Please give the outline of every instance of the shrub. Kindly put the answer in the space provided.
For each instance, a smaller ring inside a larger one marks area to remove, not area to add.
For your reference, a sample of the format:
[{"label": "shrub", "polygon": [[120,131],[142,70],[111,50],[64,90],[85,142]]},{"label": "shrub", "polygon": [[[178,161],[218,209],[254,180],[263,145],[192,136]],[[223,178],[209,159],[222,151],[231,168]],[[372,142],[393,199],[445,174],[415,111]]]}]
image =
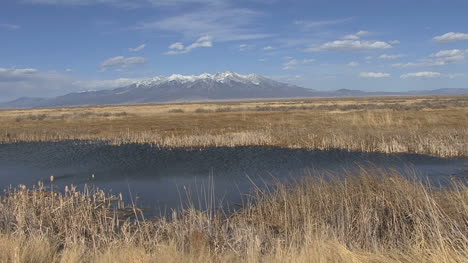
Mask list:
[{"label": "shrub", "polygon": [[167,112],[172,113],[182,113],[186,112],[182,109],[178,108],[174,109],[171,109]]},{"label": "shrub", "polygon": [[208,113],[213,112],[213,110],[201,108],[197,108],[195,111],[195,113]]}]

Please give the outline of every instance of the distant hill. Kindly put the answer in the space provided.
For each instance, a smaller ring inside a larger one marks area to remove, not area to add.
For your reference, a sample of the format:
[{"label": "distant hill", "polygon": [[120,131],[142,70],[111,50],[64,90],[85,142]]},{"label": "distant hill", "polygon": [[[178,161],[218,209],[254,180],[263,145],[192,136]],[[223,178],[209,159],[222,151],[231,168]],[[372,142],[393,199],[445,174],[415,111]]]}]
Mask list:
[{"label": "distant hill", "polygon": [[409,93],[412,94],[416,94],[435,95],[455,95],[468,94],[468,89],[458,88],[444,88],[440,89],[432,90],[414,91],[410,91]]},{"label": "distant hill", "polygon": [[346,97],[369,96],[400,95],[445,94],[468,94],[468,89],[443,89],[423,91],[416,91],[403,93],[391,92],[367,92],[358,90],[342,89],[334,91],[321,91],[309,89],[283,83],[255,74],[242,75],[234,72],[225,72],[213,74],[204,74],[197,76],[174,75],[167,77],[156,77],[140,81],[128,86],[110,90],[90,91],[69,94],[53,98],[32,98],[24,97],[13,101],[0,104],[0,108],[26,108],[49,107],[77,106],[98,105],[125,104],[160,103],[220,100],[257,99],[282,98],[319,97]]},{"label": "distant hill", "polygon": [[39,105],[43,102],[47,100],[48,99],[43,98],[29,97],[22,97],[15,100],[9,102],[1,103],[0,104],[0,108],[28,108],[35,107],[35,105]]}]

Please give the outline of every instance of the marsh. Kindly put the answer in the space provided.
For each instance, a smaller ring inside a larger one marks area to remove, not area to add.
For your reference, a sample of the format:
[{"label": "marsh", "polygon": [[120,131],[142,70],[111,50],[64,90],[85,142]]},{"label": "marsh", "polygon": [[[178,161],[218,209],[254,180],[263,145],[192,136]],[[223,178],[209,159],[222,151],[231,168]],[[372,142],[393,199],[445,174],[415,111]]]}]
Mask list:
[{"label": "marsh", "polygon": [[[214,191],[215,199],[223,205],[241,204],[243,196],[249,194],[254,187],[269,187],[276,181],[287,181],[296,180],[302,177],[328,173],[343,174],[363,167],[385,169],[392,169],[429,178],[433,181],[443,182],[452,176],[463,178],[466,174],[467,159],[459,158],[448,159],[414,154],[392,154],[351,152],[339,150],[319,151],[262,146],[190,148],[159,148],[149,144],[134,144],[114,145],[104,142],[91,142],[71,141],[67,142],[36,142],[5,144],[0,145],[0,189],[21,184],[32,186],[40,181],[62,191],[65,185],[92,186],[117,194],[122,193],[126,200],[137,202],[141,206],[157,212],[177,208],[186,204],[189,198],[200,208],[204,207],[205,198],[209,191]],[[51,175],[55,179],[50,182]]]}]

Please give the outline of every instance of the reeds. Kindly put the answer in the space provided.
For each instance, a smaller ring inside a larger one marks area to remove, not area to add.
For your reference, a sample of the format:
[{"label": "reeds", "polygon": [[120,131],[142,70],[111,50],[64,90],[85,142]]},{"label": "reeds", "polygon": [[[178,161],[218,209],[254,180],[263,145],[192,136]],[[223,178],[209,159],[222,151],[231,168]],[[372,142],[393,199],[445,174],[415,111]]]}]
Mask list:
[{"label": "reeds", "polygon": [[236,213],[228,214],[210,209],[202,211],[189,207],[180,211],[174,211],[170,217],[145,218],[135,206],[124,208],[118,197],[106,195],[103,191],[86,189],[83,193],[71,187],[62,192],[52,192],[42,186],[30,190],[24,187],[8,190],[2,198],[0,209],[0,262],[7,262],[466,262],[468,257],[468,187],[462,182],[453,181],[451,185],[443,187],[435,187],[414,177],[403,176],[394,171],[371,169],[363,169],[357,173],[340,176],[313,174],[291,184],[278,183],[269,189],[258,189]]},{"label": "reeds", "polygon": [[[442,157],[468,157],[468,113],[468,96],[450,97],[394,98],[341,99],[253,102],[215,104],[122,106],[93,108],[45,109],[14,111],[0,111],[0,143],[77,140],[90,141],[106,141],[113,144],[138,143],[148,143],[159,147],[274,146],[289,148],[324,149],[336,149],[367,152],[427,154]],[[43,118],[31,118],[27,116],[47,116]]]}]

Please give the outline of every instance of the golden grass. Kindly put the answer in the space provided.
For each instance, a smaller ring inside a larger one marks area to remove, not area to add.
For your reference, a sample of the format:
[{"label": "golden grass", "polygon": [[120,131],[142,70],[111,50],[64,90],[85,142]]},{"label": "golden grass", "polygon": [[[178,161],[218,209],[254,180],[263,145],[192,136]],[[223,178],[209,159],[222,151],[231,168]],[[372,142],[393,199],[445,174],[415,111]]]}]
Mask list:
[{"label": "golden grass", "polygon": [[343,177],[313,175],[289,185],[279,183],[271,189],[259,189],[240,211],[228,215],[212,209],[198,211],[190,207],[182,211],[174,212],[170,218],[155,218],[145,219],[137,208],[131,207],[131,214],[119,209],[123,207],[119,199],[97,190],[80,192],[70,188],[62,193],[46,191],[44,187],[10,189],[2,199],[0,207],[0,262],[468,262],[468,186],[455,180],[449,187],[436,188],[415,179],[408,179],[394,172],[374,169],[362,170],[355,174],[348,174]]},{"label": "golden grass", "polygon": [[444,157],[468,157],[468,96],[455,96],[354,98],[228,102],[189,104],[118,106],[79,108],[65,108],[0,111],[0,142],[80,140],[103,140],[115,143],[150,143],[162,147],[191,147],[264,145],[294,148],[321,149],[340,149],[354,151],[394,153],[402,152],[434,155]]},{"label": "golden grass", "polygon": [[[341,177],[313,175],[289,185],[279,183],[269,189],[258,189],[239,211],[229,214],[214,210],[215,204],[206,205],[212,209],[200,211],[190,207],[181,211],[174,211],[170,217],[146,218],[137,207],[124,205],[119,196],[111,196],[97,189],[80,191],[71,186],[62,192],[52,192],[42,185],[29,189],[23,186],[5,191],[0,203],[0,262],[328,262],[468,262],[468,186],[457,181],[445,188],[436,188],[413,178],[403,177],[396,172],[371,169]],[[468,157],[468,96],[443,96],[439,97],[387,97],[229,102],[186,104],[16,110],[0,111],[0,143],[31,141],[102,140],[117,144],[128,143],[150,143],[160,147],[193,147],[258,145],[314,149],[339,149],[355,151],[394,153],[399,152],[429,154],[444,157]]]}]

